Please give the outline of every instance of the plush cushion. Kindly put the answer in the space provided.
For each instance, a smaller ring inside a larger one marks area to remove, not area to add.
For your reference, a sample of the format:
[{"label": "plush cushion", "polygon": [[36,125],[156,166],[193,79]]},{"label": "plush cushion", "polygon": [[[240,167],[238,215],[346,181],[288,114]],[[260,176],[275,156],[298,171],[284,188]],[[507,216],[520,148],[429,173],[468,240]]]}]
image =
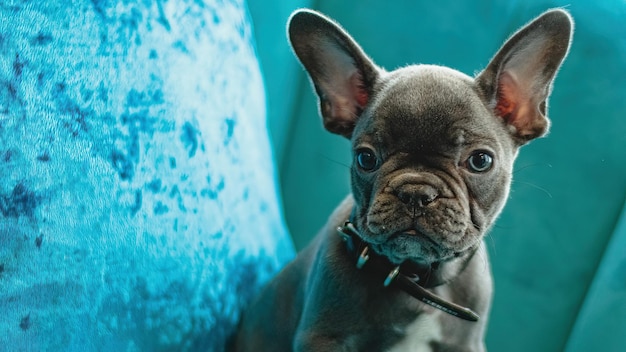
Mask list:
[{"label": "plush cushion", "polygon": [[15,350],[96,350],[101,351],[222,350],[244,306],[263,283],[294,254],[279,211],[273,162],[266,133],[263,87],[251,39],[251,29],[243,1],[63,1],[16,2],[0,8],[0,345]]}]

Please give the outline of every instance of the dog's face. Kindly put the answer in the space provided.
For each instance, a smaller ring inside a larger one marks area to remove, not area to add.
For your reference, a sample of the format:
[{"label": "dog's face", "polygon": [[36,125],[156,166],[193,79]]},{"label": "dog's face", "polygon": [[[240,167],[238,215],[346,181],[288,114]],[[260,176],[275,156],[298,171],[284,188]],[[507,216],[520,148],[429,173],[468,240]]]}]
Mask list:
[{"label": "dog's face", "polygon": [[495,118],[475,91],[473,80],[453,70],[434,66],[412,66],[391,73],[380,80],[380,90],[363,112],[355,127],[352,140],[354,160],[351,170],[352,188],[357,207],[355,223],[365,241],[371,243],[373,248],[393,261],[399,262],[416,256],[427,262],[438,261],[454,257],[476,246],[503,206],[508,193],[511,176],[512,164],[517,148],[506,127]]},{"label": "dog's face", "polygon": [[321,114],[328,130],[351,139],[354,160],[351,169],[352,190],[356,204],[353,221],[363,239],[376,251],[398,264],[406,260],[429,263],[448,260],[473,251],[496,219],[508,196],[514,160],[521,145],[548,132],[547,100],[555,74],[568,51],[572,27],[571,19],[564,11],[554,10],[545,13],[523,28],[507,41],[483,72],[474,78],[441,66],[415,65],[388,72],[376,66],[345,31],[332,21],[313,11],[297,11],[290,20],[289,33],[294,50],[307,70],[319,96]]}]

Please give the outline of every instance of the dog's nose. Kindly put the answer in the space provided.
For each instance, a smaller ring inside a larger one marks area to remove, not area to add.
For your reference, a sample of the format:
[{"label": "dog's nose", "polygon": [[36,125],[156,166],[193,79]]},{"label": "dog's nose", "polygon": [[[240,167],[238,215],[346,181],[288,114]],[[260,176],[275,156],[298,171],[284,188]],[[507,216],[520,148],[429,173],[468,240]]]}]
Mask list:
[{"label": "dog's nose", "polygon": [[436,189],[430,185],[424,184],[405,184],[400,187],[397,191],[397,196],[400,201],[407,205],[420,208],[428,205],[434,201],[439,195]]}]

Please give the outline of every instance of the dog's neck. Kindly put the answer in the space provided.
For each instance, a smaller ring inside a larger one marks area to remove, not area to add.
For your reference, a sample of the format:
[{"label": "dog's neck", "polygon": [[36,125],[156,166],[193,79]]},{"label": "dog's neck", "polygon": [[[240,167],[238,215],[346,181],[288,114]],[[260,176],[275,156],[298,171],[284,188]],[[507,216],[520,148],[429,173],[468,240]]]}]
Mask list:
[{"label": "dog's neck", "polygon": [[476,251],[476,249],[470,250],[452,259],[428,264],[424,264],[411,261],[406,261],[400,265],[395,265],[385,257],[371,250],[369,245],[363,240],[350,220],[347,220],[344,225],[338,228],[338,233],[345,243],[347,253],[354,261],[357,269],[364,269],[381,278],[381,284],[385,286],[392,285],[401,289],[421,301],[445,312],[466,320],[475,321],[479,319],[478,315],[469,309],[444,300],[425,289],[443,285],[451,281],[464,270]]}]

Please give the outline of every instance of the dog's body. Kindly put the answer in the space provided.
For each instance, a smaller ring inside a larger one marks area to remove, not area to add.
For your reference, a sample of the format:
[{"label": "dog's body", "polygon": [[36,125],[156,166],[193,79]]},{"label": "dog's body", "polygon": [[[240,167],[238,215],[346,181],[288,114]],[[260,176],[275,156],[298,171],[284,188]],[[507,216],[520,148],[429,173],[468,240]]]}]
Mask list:
[{"label": "dog's body", "polygon": [[[423,65],[411,66],[388,72],[374,65],[347,33],[332,21],[315,12],[303,10],[295,13],[290,20],[289,34],[294,50],[309,73],[320,99],[320,107],[326,129],[351,139],[355,161],[351,167],[352,194],[337,209],[312,243],[267,286],[244,316],[235,344],[236,351],[483,351],[487,317],[491,303],[492,280],[483,238],[499,214],[508,196],[514,159],[520,146],[546,132],[549,124],[545,114],[552,81],[569,48],[572,26],[571,18],[561,9],[547,12],[515,34],[475,79],[446,67]],[[450,308],[446,301],[469,308],[483,318],[476,322],[464,320],[455,315],[464,309]],[[420,285],[445,300],[422,299]]]},{"label": "dog's body", "polygon": [[[303,250],[294,261],[287,265],[279,275],[281,279],[273,280],[264,290],[261,301],[254,305],[254,314],[248,314],[240,331],[238,351],[429,351],[431,347],[437,351],[445,351],[444,346],[467,346],[462,348],[452,348],[451,351],[477,351],[482,349],[482,340],[485,327],[484,321],[473,323],[461,320],[418,301],[404,292],[383,287],[383,277],[370,277],[367,272],[355,269],[355,264],[345,253],[345,244],[335,232],[348,218],[354,204],[352,197],[348,197],[336,210],[329,221],[310,245]],[[451,284],[438,286],[432,289],[439,295],[460,304],[472,307],[478,314],[485,315],[489,309],[492,283],[486,253],[482,244],[466,268]]]}]

